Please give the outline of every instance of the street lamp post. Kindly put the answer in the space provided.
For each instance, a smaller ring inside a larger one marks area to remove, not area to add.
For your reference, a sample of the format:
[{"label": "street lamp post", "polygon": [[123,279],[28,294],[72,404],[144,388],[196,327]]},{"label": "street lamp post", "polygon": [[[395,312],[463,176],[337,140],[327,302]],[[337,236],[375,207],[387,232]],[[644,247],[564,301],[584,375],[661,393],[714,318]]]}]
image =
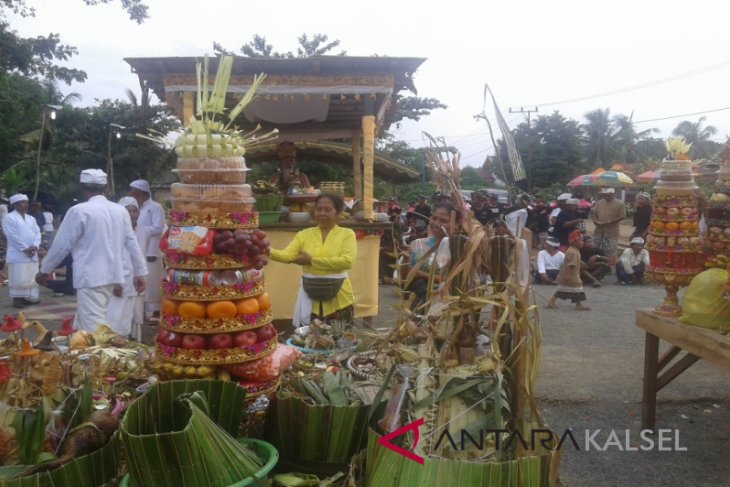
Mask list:
[{"label": "street lamp post", "polygon": [[36,170],[35,187],[32,201],[37,201],[38,193],[39,189],[40,171],[41,155],[44,132],[45,131],[46,115],[50,116],[51,120],[55,120],[56,116],[56,111],[62,109],[63,106],[47,104],[42,105],[41,127],[39,137],[39,141],[36,166]]},{"label": "street lamp post", "polygon": [[121,130],[123,130],[127,127],[114,123],[110,123],[109,127],[107,149],[107,174],[109,175],[110,185],[110,189],[112,197],[115,197],[115,190],[114,169],[111,148],[112,150],[112,141],[114,137],[121,140]]}]

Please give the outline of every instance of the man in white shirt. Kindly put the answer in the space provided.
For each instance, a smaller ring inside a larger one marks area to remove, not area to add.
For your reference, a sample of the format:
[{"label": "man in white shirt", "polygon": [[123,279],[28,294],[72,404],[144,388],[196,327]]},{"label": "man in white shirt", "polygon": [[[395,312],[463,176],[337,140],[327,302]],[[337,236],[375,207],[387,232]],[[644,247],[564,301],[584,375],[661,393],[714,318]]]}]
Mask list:
[{"label": "man in white shirt", "polygon": [[650,262],[649,252],[644,247],[644,240],[640,237],[634,237],[630,242],[629,248],[625,249],[616,264],[616,273],[619,283],[623,285],[641,284],[644,276]]},{"label": "man in white shirt", "polygon": [[554,238],[549,238],[545,241],[544,249],[537,253],[537,271],[535,278],[538,283],[555,285],[557,283],[556,279],[565,258],[565,254],[559,250],[560,242]]},{"label": "man in white shirt", "polygon": [[21,308],[39,302],[39,286],[33,279],[38,271],[38,250],[41,243],[41,232],[34,217],[26,213],[29,206],[28,197],[23,194],[15,194],[9,199],[14,210],[5,217],[2,229],[7,240],[7,254],[9,294],[13,299],[13,308]]},{"label": "man in white shirt", "polygon": [[572,197],[572,193],[562,193],[556,198],[557,206],[550,212],[549,217],[549,223],[550,227],[547,232],[552,236],[554,236],[554,227],[556,223],[558,215],[560,214],[563,208],[566,201]]},{"label": "man in white shirt", "polygon": [[40,284],[45,285],[53,271],[70,252],[73,258],[73,283],[77,296],[77,309],[74,325],[75,329],[93,332],[99,323],[106,323],[106,311],[115,286],[124,284],[123,254],[128,251],[132,262],[134,288],[139,293],[144,292],[147,271],[142,253],[133,230],[129,214],[125,208],[106,199],[104,195],[107,182],[106,174],[98,169],[88,169],[81,172],[80,181],[80,191],[87,201],[69,208],[35,280]]},{"label": "man in white shirt", "polygon": [[165,211],[160,204],[152,200],[149,183],[142,179],[131,182],[129,195],[137,200],[139,207],[139,216],[136,229],[138,240],[142,247],[142,251],[145,257],[148,271],[148,284],[145,296],[145,313],[155,318],[159,317],[161,302],[161,295],[160,291],[163,268],[162,253],[159,247],[160,240],[166,223]]}]

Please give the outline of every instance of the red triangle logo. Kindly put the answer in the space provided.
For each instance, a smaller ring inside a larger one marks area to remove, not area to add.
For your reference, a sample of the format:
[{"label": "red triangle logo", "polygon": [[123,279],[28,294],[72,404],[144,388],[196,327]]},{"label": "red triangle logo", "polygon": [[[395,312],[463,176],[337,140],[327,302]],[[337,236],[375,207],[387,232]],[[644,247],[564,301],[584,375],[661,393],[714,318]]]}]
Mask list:
[{"label": "red triangle logo", "polygon": [[392,439],[405,434],[412,430],[414,437],[413,447],[417,446],[419,439],[419,427],[424,424],[424,418],[421,418],[379,438],[377,442],[382,446],[389,449],[394,452],[399,454],[422,465],[424,464],[424,458],[410,451],[391,443]]}]

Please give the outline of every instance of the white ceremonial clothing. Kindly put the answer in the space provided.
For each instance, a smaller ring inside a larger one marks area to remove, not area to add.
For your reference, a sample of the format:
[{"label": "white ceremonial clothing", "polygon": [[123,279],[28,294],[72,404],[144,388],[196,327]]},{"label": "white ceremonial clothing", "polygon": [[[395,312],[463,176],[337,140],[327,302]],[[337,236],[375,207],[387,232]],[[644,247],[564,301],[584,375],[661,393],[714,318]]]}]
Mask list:
[{"label": "white ceremonial clothing", "polygon": [[44,224],[41,230],[42,232],[47,233],[52,233],[54,230],[53,222],[54,218],[52,213],[45,211],[47,212],[43,212],[44,220]]},{"label": "white ceremonial clothing", "polygon": [[538,252],[537,259],[537,269],[539,274],[545,274],[547,270],[560,270],[563,264],[566,255],[561,251],[557,251],[553,256],[546,250],[542,250]]},{"label": "white ceremonial clothing", "polygon": [[76,330],[81,330],[93,333],[99,324],[109,324],[107,318],[107,311],[110,300],[113,295],[113,284],[89,288],[81,288],[76,290],[77,304],[77,309],[73,325]]},{"label": "white ceremonial clothing", "polygon": [[95,288],[112,284],[124,284],[123,253],[128,251],[131,259],[134,276],[147,276],[147,269],[133,229],[128,211],[120,205],[110,202],[103,195],[95,195],[86,202],[74,206],[69,209],[41,266],[41,273],[50,274],[70,252],[73,258],[73,285],[75,289]]},{"label": "white ceremonial clothing", "polygon": [[24,298],[31,301],[39,301],[39,287],[35,280],[35,276],[38,271],[38,262],[30,262],[28,263],[20,263],[8,264],[8,276],[9,296],[12,298]]},{"label": "white ceremonial clothing", "polygon": [[37,252],[30,258],[22,251],[34,246],[38,248],[40,244],[40,230],[34,218],[28,214],[24,216],[14,210],[5,219],[2,229],[6,237],[7,243],[6,261],[8,265],[8,275],[9,297],[14,298],[25,298],[31,301],[37,301],[39,297],[39,287],[35,280],[35,275],[38,271],[38,256]]},{"label": "white ceremonial clothing", "polygon": [[[159,246],[164,227],[166,223],[166,218],[164,209],[160,204],[148,198],[140,207],[140,211],[135,232],[137,233],[140,244],[144,241],[146,245],[142,247],[142,251],[145,257],[162,257],[162,253]],[[144,233],[144,238],[139,234]]]},{"label": "white ceremonial clothing", "polygon": [[38,262],[38,257],[37,252],[33,257],[29,257],[22,251],[32,246],[39,247],[41,240],[41,233],[36,221],[32,216],[27,214],[23,217],[16,211],[12,211],[6,218],[2,229],[7,239],[7,249],[6,260],[8,264],[21,263]]},{"label": "white ceremonial clothing", "polygon": [[[145,293],[145,303],[144,308],[146,312],[153,313],[160,310],[162,296],[160,290],[163,270],[162,253],[159,247],[160,240],[166,223],[165,213],[163,207],[155,201],[148,199],[141,206],[136,231],[140,245],[144,241],[145,245],[141,247],[147,261],[148,277],[148,283]],[[150,262],[149,258],[156,258]]]},{"label": "white ceremonial clothing", "polygon": [[4,222],[4,219],[7,217],[8,213],[8,206],[5,204],[0,204],[0,226],[2,226]]},{"label": "white ceremonial clothing", "polygon": [[138,295],[134,287],[133,280],[134,277],[131,259],[129,252],[125,250],[123,257],[123,262],[125,281],[122,285],[122,296],[116,296],[112,295],[108,305],[106,315],[107,321],[113,331],[120,335],[125,337],[130,335],[132,331],[132,325],[134,321],[134,313],[135,301]]},{"label": "white ceremonial clothing", "polygon": [[522,230],[525,226],[528,217],[528,213],[526,209],[522,208],[511,212],[505,216],[505,222],[508,228],[512,233],[515,237],[520,238]]}]

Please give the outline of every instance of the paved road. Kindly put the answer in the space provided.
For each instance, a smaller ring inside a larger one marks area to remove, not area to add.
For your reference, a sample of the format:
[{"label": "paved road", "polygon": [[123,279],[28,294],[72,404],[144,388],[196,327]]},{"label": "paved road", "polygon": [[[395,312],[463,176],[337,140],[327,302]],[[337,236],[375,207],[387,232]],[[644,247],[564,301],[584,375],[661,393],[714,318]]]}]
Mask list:
[{"label": "paved road", "polygon": [[[562,301],[557,311],[541,308],[539,312],[543,336],[542,358],[536,392],[539,406],[553,431],[562,432],[569,428],[577,434],[582,451],[564,448],[560,471],[562,481],[569,486],[708,486],[730,486],[730,463],[727,459],[730,452],[730,374],[700,361],[658,394],[657,427],[678,430],[680,447],[688,448],[685,452],[663,451],[584,451],[585,430],[603,429],[595,438],[601,447],[605,445],[611,428],[618,431],[624,444],[625,430],[630,430],[630,445],[642,444],[639,434],[640,428],[644,335],[635,325],[634,309],[652,307],[661,302],[663,290],[649,286],[621,286],[614,284],[614,278],[606,277],[603,288],[587,290],[590,312],[575,311],[572,304]],[[396,317],[391,305],[395,302],[392,285],[381,287],[382,310],[379,325],[384,326]],[[535,286],[535,302],[542,305],[556,288],[547,286]]]}]

